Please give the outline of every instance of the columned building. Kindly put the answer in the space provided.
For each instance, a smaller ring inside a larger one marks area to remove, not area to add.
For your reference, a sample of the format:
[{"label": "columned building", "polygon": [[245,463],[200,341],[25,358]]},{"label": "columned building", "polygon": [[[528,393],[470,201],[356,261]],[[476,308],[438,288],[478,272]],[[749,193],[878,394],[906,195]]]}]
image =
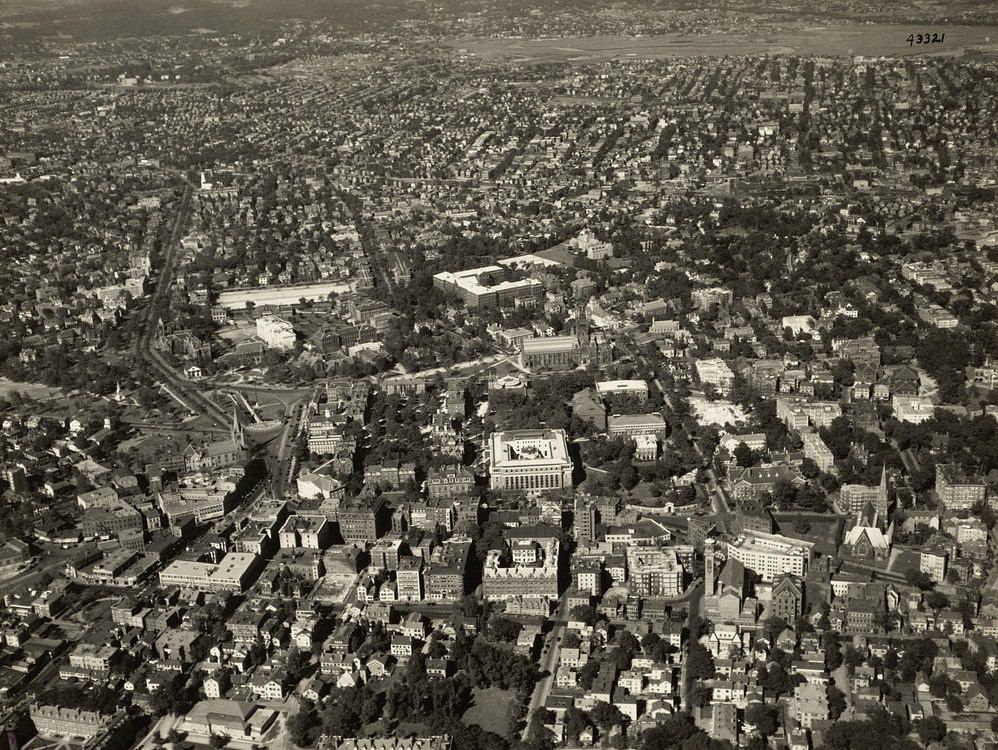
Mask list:
[{"label": "columned building", "polygon": [[569,455],[565,430],[522,430],[493,433],[490,439],[490,487],[494,490],[514,490],[535,491],[558,490],[572,486],[573,463]]}]

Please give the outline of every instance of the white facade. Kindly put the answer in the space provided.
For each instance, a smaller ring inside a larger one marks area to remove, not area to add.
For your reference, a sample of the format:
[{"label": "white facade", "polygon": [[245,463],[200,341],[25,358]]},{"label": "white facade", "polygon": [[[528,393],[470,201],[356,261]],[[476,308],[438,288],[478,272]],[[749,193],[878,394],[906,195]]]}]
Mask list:
[{"label": "white facade", "polygon": [[658,452],[658,440],[656,436],[652,435],[637,435],[632,438],[636,446],[635,455],[635,459],[641,461],[653,461],[657,458]]},{"label": "white facade", "polygon": [[296,337],[293,327],[289,322],[275,315],[267,314],[256,319],[257,336],[262,340],[267,347],[286,351],[294,348]]},{"label": "white facade", "polygon": [[647,381],[641,380],[614,380],[612,381],[604,381],[596,383],[596,389],[600,396],[605,399],[617,395],[623,395],[634,396],[638,398],[642,401],[647,400],[649,392]]},{"label": "white facade", "polygon": [[631,590],[641,596],[679,597],[683,592],[683,569],[674,551],[660,548],[644,549],[634,547],[627,550],[627,558]]},{"label": "white facade", "polygon": [[634,437],[640,435],[664,435],[667,430],[667,425],[665,420],[659,413],[646,414],[610,415],[607,419],[607,433],[612,436],[627,436]]},{"label": "white facade", "polygon": [[714,386],[721,394],[726,395],[730,392],[735,376],[725,361],[719,358],[698,359],[695,364],[698,376],[702,383]]},{"label": "white facade", "polygon": [[813,544],[783,536],[758,532],[745,532],[734,541],[728,543],[728,558],[740,561],[743,565],[759,574],[763,581],[772,582],[779,574],[788,573],[803,577],[807,570],[812,557]]},{"label": "white facade", "polygon": [[894,396],[892,404],[895,418],[901,421],[913,423],[922,423],[934,417],[935,406],[928,398],[917,396]]},{"label": "white facade", "polygon": [[828,472],[832,469],[834,461],[833,455],[818,433],[808,433],[802,434],[802,438],[805,457],[809,458],[815,462],[820,470],[824,472]]},{"label": "white facade", "polygon": [[568,445],[564,430],[521,430],[493,433],[490,439],[490,487],[495,490],[514,490],[537,491],[560,489],[571,487],[573,464],[568,452]]}]

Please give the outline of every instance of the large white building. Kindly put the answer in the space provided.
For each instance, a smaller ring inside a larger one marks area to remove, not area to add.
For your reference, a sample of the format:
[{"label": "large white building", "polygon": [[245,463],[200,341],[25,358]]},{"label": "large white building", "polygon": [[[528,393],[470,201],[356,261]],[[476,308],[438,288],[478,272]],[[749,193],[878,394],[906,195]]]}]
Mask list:
[{"label": "large white building", "polygon": [[607,419],[607,431],[609,435],[635,437],[639,435],[656,435],[666,436],[667,426],[665,419],[658,413],[646,414],[610,415]]},{"label": "large white building", "polygon": [[712,385],[723,395],[728,395],[733,384],[734,374],[726,362],[719,358],[697,359],[695,365],[699,379],[704,384]]},{"label": "large white building", "polygon": [[805,457],[809,458],[814,461],[820,470],[824,472],[828,472],[834,467],[834,457],[831,451],[817,432],[806,432],[801,435]]},{"label": "large white building", "polygon": [[551,429],[547,430],[522,430],[493,433],[490,439],[490,487],[495,490],[515,490],[538,491],[562,489],[572,486],[573,464],[568,452],[565,430]]},{"label": "large white building", "polygon": [[647,382],[643,380],[613,380],[611,381],[602,381],[596,383],[596,389],[601,398],[605,400],[617,396],[633,396],[642,401],[648,400],[649,390]]},{"label": "large white building", "polygon": [[802,431],[810,426],[814,428],[827,427],[837,418],[842,415],[841,405],[835,402],[821,401],[814,401],[794,395],[777,395],[776,400],[776,417],[783,421],[790,431]]},{"label": "large white building", "polygon": [[658,455],[658,438],[654,435],[635,435],[632,439],[636,448],[634,458],[639,461],[653,461],[657,459]]},{"label": "large white building", "polygon": [[894,417],[900,421],[915,423],[925,422],[933,417],[935,412],[935,406],[929,398],[921,396],[906,396],[894,395],[892,403]]},{"label": "large white building", "polygon": [[659,548],[629,547],[627,551],[627,561],[631,591],[639,596],[654,597],[679,597],[683,592],[683,569],[674,550]]},{"label": "large white building", "polygon": [[779,574],[788,573],[803,577],[807,571],[813,556],[813,543],[777,535],[754,531],[746,531],[733,542],[728,543],[728,558],[737,560],[760,576],[763,581],[772,582]]},{"label": "large white building", "polygon": [[817,323],[813,317],[809,315],[797,315],[793,316],[784,316],[781,321],[781,328],[785,329],[789,327],[795,336],[802,333],[811,334],[816,330]]},{"label": "large white building", "polygon": [[225,591],[240,593],[246,590],[252,582],[258,568],[259,558],[254,553],[228,552],[218,564],[181,560],[174,561],[160,572],[160,586],[177,586],[208,591]]},{"label": "large white building", "polygon": [[320,456],[335,453],[344,441],[344,432],[342,423],[331,420],[316,415],[308,418],[307,429],[307,443],[309,452]]},{"label": "large white building", "polygon": [[434,287],[460,297],[468,308],[483,307],[504,307],[513,305],[517,299],[528,299],[539,300],[543,293],[543,286],[537,279],[531,278],[516,280],[504,280],[507,272],[503,267],[495,265],[452,272],[441,272],[434,275],[433,280]]},{"label": "large white building", "polygon": [[292,325],[284,319],[272,314],[266,314],[256,319],[257,335],[268,348],[287,350],[293,349],[296,341],[296,336]]},{"label": "large white building", "polygon": [[523,597],[532,598],[557,599],[559,594],[558,575],[559,540],[553,537],[541,540],[521,539],[509,545],[513,561],[512,565],[501,564],[502,550],[491,550],[487,556],[483,566],[482,590],[485,598],[493,601],[515,599]]}]

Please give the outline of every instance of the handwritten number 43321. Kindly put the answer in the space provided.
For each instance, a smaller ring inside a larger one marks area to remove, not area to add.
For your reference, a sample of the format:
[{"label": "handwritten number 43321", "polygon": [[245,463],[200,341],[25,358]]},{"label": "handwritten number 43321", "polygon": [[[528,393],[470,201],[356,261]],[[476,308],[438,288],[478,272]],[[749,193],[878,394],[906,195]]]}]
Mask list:
[{"label": "handwritten number 43321", "polygon": [[917,44],[942,43],[944,42],[945,32],[942,33],[910,34],[905,38],[910,47]]}]

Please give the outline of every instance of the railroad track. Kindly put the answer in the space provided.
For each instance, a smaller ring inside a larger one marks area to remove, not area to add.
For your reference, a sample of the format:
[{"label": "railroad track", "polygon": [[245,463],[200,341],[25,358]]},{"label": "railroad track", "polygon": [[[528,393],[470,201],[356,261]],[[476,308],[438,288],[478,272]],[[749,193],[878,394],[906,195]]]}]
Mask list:
[{"label": "railroad track", "polygon": [[147,365],[188,403],[221,427],[226,428],[229,424],[229,417],[223,409],[211,401],[185,378],[181,376],[153,345],[153,334],[157,323],[169,310],[169,293],[179,255],[181,236],[190,214],[193,189],[190,183],[185,180],[184,193],[171,230],[160,271],[154,286],[147,313],[144,329],[136,345],[136,356]]}]

